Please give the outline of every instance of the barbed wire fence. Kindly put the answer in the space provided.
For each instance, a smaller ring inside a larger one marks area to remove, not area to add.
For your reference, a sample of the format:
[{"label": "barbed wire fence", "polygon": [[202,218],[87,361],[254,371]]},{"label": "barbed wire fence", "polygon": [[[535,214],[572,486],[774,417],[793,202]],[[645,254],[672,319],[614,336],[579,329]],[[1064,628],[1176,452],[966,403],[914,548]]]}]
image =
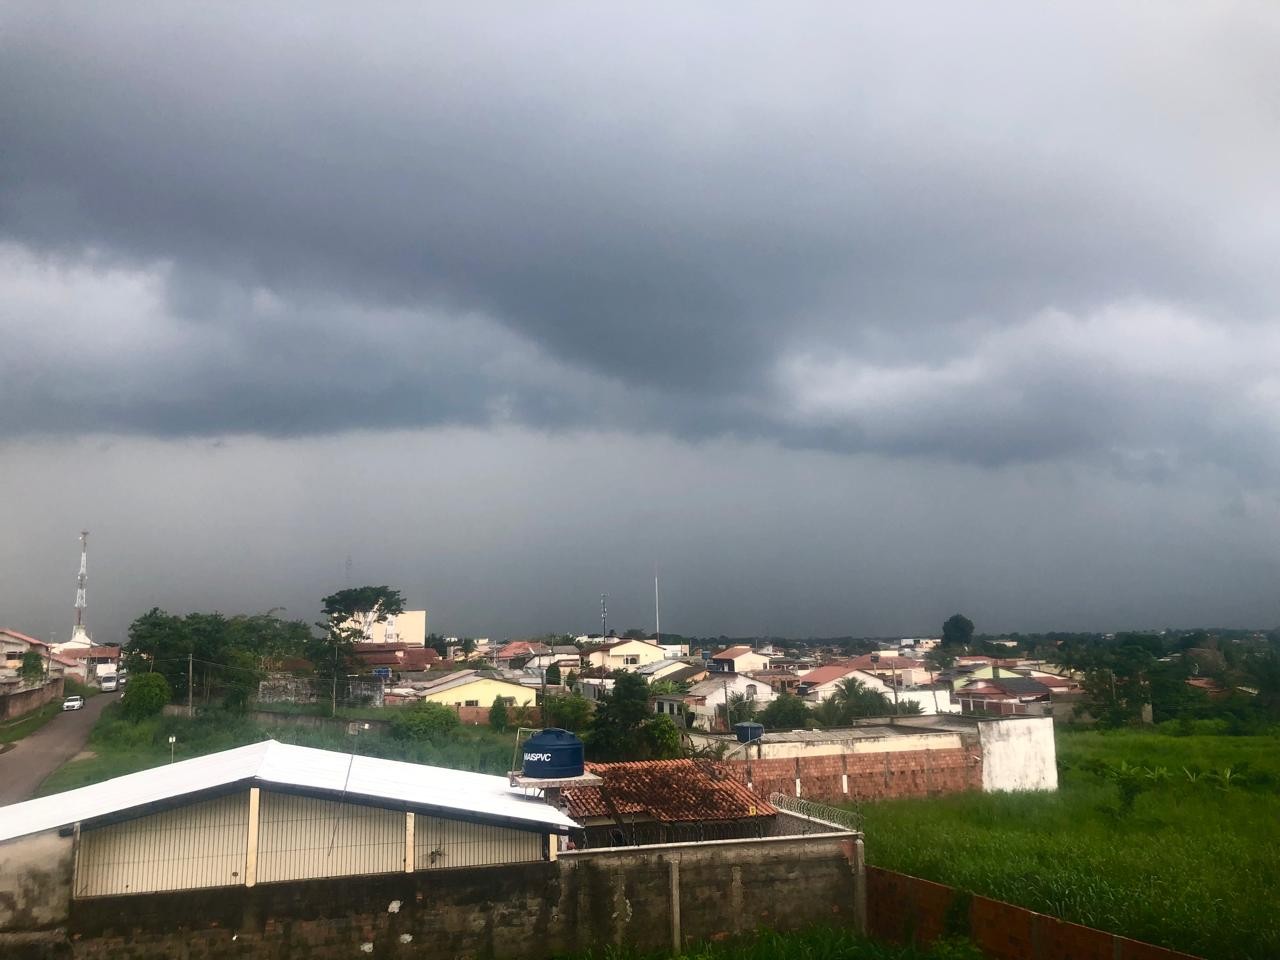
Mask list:
[{"label": "barbed wire fence", "polygon": [[790,814],[791,821],[798,821],[795,832],[802,834],[837,831],[848,831],[861,832],[864,818],[860,809],[846,809],[780,793],[771,793],[768,798],[770,803],[780,811]]}]

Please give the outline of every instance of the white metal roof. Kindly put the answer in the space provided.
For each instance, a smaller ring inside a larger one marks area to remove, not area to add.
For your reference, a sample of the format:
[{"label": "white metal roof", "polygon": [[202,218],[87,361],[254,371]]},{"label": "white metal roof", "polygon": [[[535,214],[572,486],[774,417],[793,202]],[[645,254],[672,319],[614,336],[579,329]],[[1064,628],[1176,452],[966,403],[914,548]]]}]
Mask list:
[{"label": "white metal roof", "polygon": [[0,807],[0,841],[7,840],[156,803],[189,796],[242,781],[327,792],[344,792],[353,798],[388,801],[501,820],[558,833],[579,825],[560,811],[511,787],[506,778],[424,765],[284,744],[271,740],[150,769],[30,801]]}]

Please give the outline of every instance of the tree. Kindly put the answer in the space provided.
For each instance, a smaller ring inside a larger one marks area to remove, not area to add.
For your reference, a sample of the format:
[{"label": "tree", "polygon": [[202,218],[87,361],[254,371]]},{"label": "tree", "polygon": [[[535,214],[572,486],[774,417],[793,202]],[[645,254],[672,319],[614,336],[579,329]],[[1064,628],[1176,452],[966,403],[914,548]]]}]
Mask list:
[{"label": "tree", "polygon": [[925,654],[924,661],[933,671],[941,672],[954,666],[956,659],[956,653],[939,646],[930,650]]},{"label": "tree", "polygon": [[421,701],[411,707],[402,709],[393,722],[391,731],[393,736],[402,740],[433,740],[445,737],[461,724],[456,712],[446,706],[428,701]]},{"label": "tree", "polygon": [[667,716],[653,716],[641,726],[644,759],[658,760],[679,758],[682,754],[680,733],[672,719]]},{"label": "tree", "polygon": [[645,630],[637,628],[632,628],[626,630],[622,635],[624,639],[632,639],[647,640],[650,636]]},{"label": "tree", "polygon": [[962,614],[956,613],[946,620],[943,626],[941,645],[948,648],[963,648],[971,642],[974,631],[974,623]]},{"label": "tree", "polygon": [[141,674],[130,681],[121,700],[121,709],[125,717],[135,723],[159,714],[165,705],[170,702],[172,691],[163,674],[154,672]]},{"label": "tree", "polygon": [[322,602],[325,619],[318,625],[323,632],[322,637],[313,641],[309,653],[319,675],[333,677],[343,672],[354,651],[354,645],[366,639],[374,623],[385,622],[388,617],[403,612],[403,600],[398,590],[383,585],[343,589],[323,598]]},{"label": "tree", "polygon": [[733,724],[750,721],[755,713],[755,703],[740,693],[733,693],[728,696],[727,706],[728,720],[731,729]]},{"label": "tree", "polygon": [[561,681],[561,673],[558,664],[553,664],[546,668],[545,675],[545,683],[549,685],[560,685]]},{"label": "tree", "polygon": [[448,642],[443,636],[435,633],[429,633],[425,639],[425,646],[431,648],[442,658],[448,659]]},{"label": "tree", "polygon": [[884,716],[894,712],[892,701],[883,693],[868,686],[857,677],[847,677],[840,680],[832,698],[841,704],[845,723],[855,718],[874,716]]},{"label": "tree", "polygon": [[592,712],[591,703],[586,698],[576,695],[567,696],[549,696],[545,698],[542,707],[543,716],[548,725],[562,728],[575,733],[580,733],[587,728],[591,720]]},{"label": "tree", "polygon": [[461,640],[461,648],[464,655],[468,657],[475,652],[476,646],[476,642],[474,638],[466,637]]},{"label": "tree", "polygon": [[636,755],[644,751],[639,741],[639,729],[648,717],[648,690],[643,678],[634,673],[616,672],[614,689],[602,697],[598,704],[586,742],[594,760],[641,759]]},{"label": "tree", "polygon": [[494,699],[489,711],[488,720],[490,728],[503,733],[508,727],[509,723],[508,705],[506,698],[499,696]]},{"label": "tree", "polygon": [[20,670],[21,679],[29,683],[33,683],[43,680],[45,671],[43,659],[36,650],[28,650],[23,655]]},{"label": "tree", "polygon": [[809,709],[803,700],[791,694],[782,694],[767,705],[757,718],[767,729],[774,730],[783,729],[787,730],[804,728],[810,719]]}]

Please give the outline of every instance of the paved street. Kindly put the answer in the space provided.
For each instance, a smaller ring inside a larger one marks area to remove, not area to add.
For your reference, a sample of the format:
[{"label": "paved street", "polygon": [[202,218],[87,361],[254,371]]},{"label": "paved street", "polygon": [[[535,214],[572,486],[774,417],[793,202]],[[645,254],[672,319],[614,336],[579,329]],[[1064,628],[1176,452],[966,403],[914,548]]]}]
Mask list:
[{"label": "paved street", "polygon": [[55,770],[82,750],[98,717],[107,704],[118,698],[118,692],[89,698],[83,710],[59,714],[37,731],[17,743],[14,748],[0,756],[0,806],[29,799],[41,782]]}]

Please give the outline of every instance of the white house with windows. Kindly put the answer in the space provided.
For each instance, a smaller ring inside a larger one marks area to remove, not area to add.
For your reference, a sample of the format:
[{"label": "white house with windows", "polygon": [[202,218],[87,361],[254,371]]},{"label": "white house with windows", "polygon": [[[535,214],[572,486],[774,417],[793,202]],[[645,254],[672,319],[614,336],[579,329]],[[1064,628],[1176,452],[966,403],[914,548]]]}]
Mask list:
[{"label": "white house with windows", "polygon": [[771,661],[771,656],[758,652],[747,646],[733,646],[712,655],[710,663],[711,670],[717,672],[733,672],[742,673],[763,670],[768,667]]},{"label": "white house with windows", "polygon": [[602,668],[609,671],[620,670],[631,672],[646,664],[664,659],[666,654],[662,647],[650,641],[635,639],[621,639],[589,647],[582,652],[583,665]]},{"label": "white house with windows", "polygon": [[683,699],[684,705],[694,727],[705,730],[725,730],[725,703],[736,694],[757,704],[758,710],[774,699],[775,693],[768,684],[739,673],[713,674],[693,685]]}]

